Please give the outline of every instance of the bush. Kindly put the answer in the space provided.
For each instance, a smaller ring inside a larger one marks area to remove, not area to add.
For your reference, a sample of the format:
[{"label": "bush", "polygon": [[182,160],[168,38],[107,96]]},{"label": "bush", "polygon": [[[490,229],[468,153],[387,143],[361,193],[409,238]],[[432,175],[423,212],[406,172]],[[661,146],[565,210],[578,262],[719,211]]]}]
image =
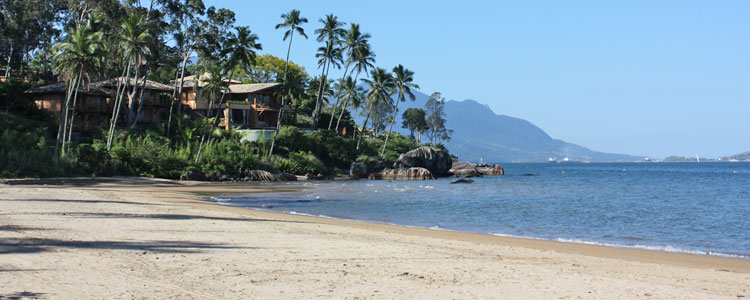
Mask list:
[{"label": "bush", "polygon": [[291,173],[300,175],[308,173],[316,174],[321,173],[325,174],[329,172],[328,171],[325,164],[317,157],[311,152],[298,151],[289,154],[289,160],[293,162],[297,167],[296,171]]}]

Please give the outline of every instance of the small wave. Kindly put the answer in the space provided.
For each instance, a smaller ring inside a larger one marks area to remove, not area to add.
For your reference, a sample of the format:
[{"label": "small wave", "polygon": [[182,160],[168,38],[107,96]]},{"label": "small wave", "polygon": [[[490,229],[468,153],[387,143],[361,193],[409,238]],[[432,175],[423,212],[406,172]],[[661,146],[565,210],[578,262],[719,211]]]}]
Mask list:
[{"label": "small wave", "polygon": [[554,240],[561,242],[583,244],[622,248],[641,249],[646,250],[666,252],[691,254],[735,258],[750,259],[750,255],[743,255],[731,254],[709,251],[703,251],[676,247],[668,245],[626,245],[610,243],[604,243],[573,239],[558,238]]}]

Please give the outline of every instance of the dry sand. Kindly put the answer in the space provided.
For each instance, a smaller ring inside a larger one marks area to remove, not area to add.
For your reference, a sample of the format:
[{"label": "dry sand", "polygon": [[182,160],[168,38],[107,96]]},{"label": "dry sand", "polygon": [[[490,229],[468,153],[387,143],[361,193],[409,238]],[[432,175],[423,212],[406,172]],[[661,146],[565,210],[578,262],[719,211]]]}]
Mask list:
[{"label": "dry sand", "polygon": [[492,236],[278,214],[221,206],[204,201],[196,192],[245,192],[297,189],[291,186],[201,184],[126,178],[107,181],[69,181],[62,185],[0,185],[0,299],[348,299],[750,299],[750,260],[636,250]]}]

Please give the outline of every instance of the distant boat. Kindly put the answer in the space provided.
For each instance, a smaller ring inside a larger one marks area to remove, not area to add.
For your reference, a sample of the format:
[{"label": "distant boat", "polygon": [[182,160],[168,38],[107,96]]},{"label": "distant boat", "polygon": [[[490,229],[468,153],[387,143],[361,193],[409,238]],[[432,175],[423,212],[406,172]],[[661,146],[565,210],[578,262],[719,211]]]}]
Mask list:
[{"label": "distant boat", "polygon": [[551,156],[548,160],[548,162],[552,163],[556,163],[558,161],[554,158],[551,158]]}]

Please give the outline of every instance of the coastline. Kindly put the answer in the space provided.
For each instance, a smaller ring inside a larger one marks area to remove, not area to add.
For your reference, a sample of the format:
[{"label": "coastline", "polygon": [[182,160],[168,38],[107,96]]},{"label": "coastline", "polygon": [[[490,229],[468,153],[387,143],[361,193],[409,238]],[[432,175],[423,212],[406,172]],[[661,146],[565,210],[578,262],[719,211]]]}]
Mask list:
[{"label": "coastline", "polygon": [[[30,214],[65,209],[64,204],[74,203],[82,217],[74,219],[85,228],[90,223],[119,221],[148,226],[160,221],[143,220],[142,215],[150,215],[166,206],[168,210],[157,212],[179,228],[186,226],[192,230],[200,230],[187,223],[204,216],[215,222],[220,236],[212,237],[197,232],[192,237],[231,244],[235,238],[224,234],[236,229],[230,226],[251,226],[262,222],[231,222],[235,219],[264,220],[262,228],[245,232],[260,235],[249,239],[266,242],[268,247],[283,248],[305,258],[298,266],[291,262],[274,262],[267,266],[287,271],[298,268],[304,272],[310,259],[320,256],[364,256],[384,264],[406,265],[419,271],[390,272],[387,277],[379,267],[361,268],[360,280],[369,278],[376,287],[391,282],[401,293],[388,295],[395,298],[413,295],[409,289],[443,291],[450,283],[448,277],[454,278],[456,287],[464,292],[451,294],[459,298],[488,296],[500,286],[508,290],[501,295],[530,295],[534,298],[546,298],[544,294],[533,294],[529,289],[543,282],[555,292],[551,294],[595,298],[607,297],[634,298],[647,294],[665,298],[733,298],[747,295],[750,285],[750,260],[735,258],[625,248],[403,226],[278,213],[224,205],[205,199],[205,195],[297,190],[302,187],[294,185],[261,185],[182,182],[133,178],[113,178],[102,180],[70,180],[62,185],[18,185],[0,186],[3,216],[0,225],[10,230],[0,230],[3,241],[0,255],[9,256],[11,265],[0,264],[0,282],[7,281],[23,286],[35,281],[33,276],[11,276],[27,272],[6,270],[23,269],[24,261],[34,261],[36,256],[51,255],[47,247],[99,256],[104,252],[127,252],[142,251],[136,246],[123,249],[79,249],[63,245],[40,246],[39,254],[8,241],[40,239],[34,235],[60,235],[61,228],[51,228],[40,232],[17,230],[12,228],[34,228],[32,219],[28,224],[13,224],[25,222],[18,210]],[[364,295],[351,289],[341,290],[339,286],[350,281],[337,273],[331,279],[325,274],[333,286],[332,297]],[[111,203],[87,204],[85,199],[67,203],[43,202],[45,198],[72,197],[76,195],[86,198],[119,198]],[[323,269],[340,269],[345,258],[332,258],[328,261],[317,262],[307,272]],[[104,229],[90,234],[91,240],[120,235],[131,236],[133,231],[125,230]],[[341,249],[341,253],[311,252],[306,247],[307,240],[295,241],[299,232],[304,232],[306,239],[317,241],[311,248]],[[490,278],[508,278],[512,273],[520,286],[513,288]],[[413,279],[420,281],[419,276],[433,278],[433,284],[397,285]],[[42,214],[52,225],[69,220],[68,216]],[[299,295],[275,286],[265,296]],[[596,289],[592,280],[605,284],[625,284],[609,290]],[[138,207],[139,212],[123,212],[123,206],[134,203],[149,203]],[[94,214],[129,216],[113,220],[87,217]],[[253,290],[264,285],[240,281],[235,283]],[[35,209],[23,205],[23,199],[37,199]],[[144,272],[162,272],[162,266],[142,267]],[[109,205],[107,214],[85,209]],[[390,261],[402,254],[408,256],[413,250],[415,258]],[[297,292],[314,289],[315,285],[308,282]],[[197,290],[211,294],[214,287],[201,287]],[[486,290],[467,289],[486,284],[490,284]],[[0,289],[0,295],[14,293],[6,287]],[[509,266],[516,267],[511,273],[497,268]],[[172,212],[193,218],[168,217]],[[484,276],[477,274],[482,268],[489,268]],[[160,238],[170,238],[169,233],[159,233]],[[432,257],[430,261],[420,262],[422,257]],[[271,251],[266,258],[273,257],[275,252]],[[571,284],[583,285],[570,289]],[[224,220],[218,216],[231,216]],[[414,278],[409,274],[422,274]],[[270,275],[266,269],[261,274]]]}]

